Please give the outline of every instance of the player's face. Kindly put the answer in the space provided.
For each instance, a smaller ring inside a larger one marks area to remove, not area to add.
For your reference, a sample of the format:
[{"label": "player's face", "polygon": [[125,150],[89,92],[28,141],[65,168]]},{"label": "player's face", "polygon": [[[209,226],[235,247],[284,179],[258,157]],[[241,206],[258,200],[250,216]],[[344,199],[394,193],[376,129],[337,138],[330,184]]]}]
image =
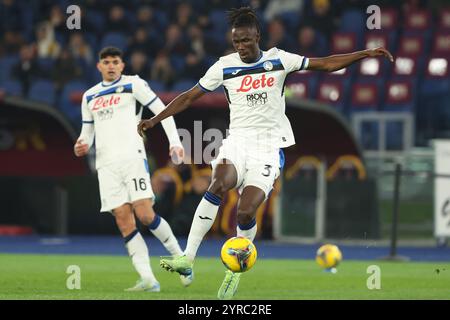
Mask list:
[{"label": "player's face", "polygon": [[255,27],[238,27],[232,29],[232,41],[234,49],[238,52],[241,60],[246,63],[250,63],[254,62],[258,59],[260,54],[259,43],[260,36],[259,33]]},{"label": "player's face", "polygon": [[124,68],[124,64],[121,58],[117,56],[109,56],[102,59],[97,63],[97,67],[101,74],[104,81],[106,81],[110,82],[115,80],[120,77]]}]

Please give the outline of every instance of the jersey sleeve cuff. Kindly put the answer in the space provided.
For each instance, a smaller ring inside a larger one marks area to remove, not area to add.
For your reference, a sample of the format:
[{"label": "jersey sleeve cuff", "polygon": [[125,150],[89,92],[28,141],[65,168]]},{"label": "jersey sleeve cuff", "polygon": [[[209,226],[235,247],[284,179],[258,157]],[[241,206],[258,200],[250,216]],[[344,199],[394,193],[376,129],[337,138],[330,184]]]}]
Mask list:
[{"label": "jersey sleeve cuff", "polygon": [[309,59],[305,57],[303,57],[301,65],[299,70],[306,70],[309,64]]},{"label": "jersey sleeve cuff", "polygon": [[153,102],[155,102],[158,97],[156,95],[152,100],[145,105],[143,106],[146,107],[148,108]]},{"label": "jersey sleeve cuff", "polygon": [[198,82],[197,85],[201,90],[207,93],[210,92],[212,92],[212,90],[210,90],[204,87],[199,83],[201,82]]}]

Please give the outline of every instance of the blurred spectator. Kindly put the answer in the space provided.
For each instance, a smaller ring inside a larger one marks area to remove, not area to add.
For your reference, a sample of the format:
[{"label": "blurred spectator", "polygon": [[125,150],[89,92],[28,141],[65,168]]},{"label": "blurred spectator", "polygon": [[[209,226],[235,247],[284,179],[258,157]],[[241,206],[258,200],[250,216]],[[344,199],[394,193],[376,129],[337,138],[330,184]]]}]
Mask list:
[{"label": "blurred spectator", "polygon": [[176,9],[176,15],[174,20],[172,21],[175,23],[180,27],[184,29],[187,29],[189,25],[195,23],[196,21],[196,17],[192,10],[192,7],[190,3],[186,2],[181,2]]},{"label": "blurred spectator", "polygon": [[188,50],[188,46],[183,36],[183,33],[181,27],[176,24],[172,24],[167,28],[166,32],[165,45],[165,50],[170,54],[177,54],[182,56],[186,54]]},{"label": "blurred spectator", "polygon": [[23,45],[20,49],[20,59],[18,63],[12,67],[12,77],[16,79],[21,82],[23,95],[27,96],[30,87],[33,80],[37,77],[42,75],[42,70],[40,70],[36,57],[35,52],[35,48],[31,45]]},{"label": "blurred spectator", "polygon": [[232,43],[232,35],[231,30],[228,30],[226,34],[226,49],[224,51],[222,55],[227,55],[235,52],[235,50]]},{"label": "blurred spectator", "polygon": [[154,80],[162,82],[167,86],[172,86],[175,76],[175,74],[168,55],[167,51],[161,50],[157,55],[152,65],[151,70],[151,80]]},{"label": "blurred spectator", "polygon": [[318,31],[315,31],[312,27],[308,26],[302,26],[298,31],[296,53],[308,57],[316,57],[325,55],[326,48],[323,47],[323,44],[319,43],[318,38]]},{"label": "blurred spectator", "polygon": [[16,31],[7,31],[3,33],[3,39],[1,39],[0,46],[0,56],[17,54],[22,46],[25,42],[23,38],[22,34]]},{"label": "blurred spectator", "polygon": [[70,37],[69,44],[69,49],[71,54],[75,59],[79,59],[83,61],[84,63],[88,65],[92,65],[94,62],[94,56],[92,50],[90,46],[85,40],[82,33],[78,32],[75,32],[77,33],[73,33]]},{"label": "blurred spectator", "polygon": [[205,56],[206,50],[206,46],[205,41],[202,30],[199,26],[194,24],[189,27],[188,32],[189,39],[190,45],[190,51],[194,53],[198,58],[202,58]]},{"label": "blurred spectator", "polygon": [[129,34],[131,31],[131,27],[125,15],[125,11],[123,7],[119,5],[115,5],[110,8],[107,24],[107,31],[110,32],[119,32],[125,34]]},{"label": "blurred spectator", "polygon": [[303,24],[308,25],[319,31],[324,34],[328,39],[336,29],[335,15],[333,11],[329,0],[312,0],[312,7],[309,11],[305,10],[305,12],[302,20]]},{"label": "blurred spectator", "polygon": [[185,66],[182,75],[183,80],[184,79],[192,79],[195,81],[196,79],[200,79],[205,73],[207,69],[206,63],[204,59],[201,58],[193,52],[189,52],[187,56],[186,55]]},{"label": "blurred spectator", "polygon": [[59,56],[61,49],[60,44],[55,40],[55,36],[53,28],[49,22],[45,21],[40,24],[37,28],[36,35],[36,39],[37,53],[39,58],[56,58]]},{"label": "blurred spectator", "polygon": [[66,17],[61,8],[59,5],[54,5],[53,7],[52,5],[50,12],[49,21],[52,27],[56,34],[60,36],[65,38],[69,34],[70,30],[67,28],[66,23]]},{"label": "blurred spectator", "polygon": [[138,9],[136,18],[137,22],[137,26],[141,28],[150,28],[154,27],[154,16],[153,9],[149,6],[142,6]]},{"label": "blurred spectator", "polygon": [[146,28],[139,27],[135,32],[127,51],[126,55],[127,57],[131,55],[131,53],[138,50],[144,52],[148,56],[155,57],[159,48],[161,48],[162,45],[160,40],[156,38],[149,38],[149,36]]},{"label": "blurred spectator", "polygon": [[209,17],[207,13],[203,13],[205,14],[199,14],[198,18],[197,19],[196,24],[200,26],[202,30],[206,31],[207,30],[211,30],[211,29],[213,26]]},{"label": "blurred spectator", "polygon": [[186,79],[194,79],[192,80],[198,79],[202,77],[206,71],[206,65],[204,60],[200,56],[195,53],[191,51],[187,55],[185,59],[185,66],[183,72],[181,72],[181,78]]},{"label": "blurred spectator", "polygon": [[270,21],[267,32],[266,49],[269,49],[275,47],[288,51],[292,51],[295,50],[293,41],[290,37],[288,32],[286,32],[285,27],[282,20],[277,18],[271,21]]},{"label": "blurred spectator", "polygon": [[22,25],[22,21],[21,8],[18,1],[12,0],[0,0],[0,35],[7,31],[18,31],[22,30],[23,26]]},{"label": "blurred spectator", "polygon": [[[223,51],[223,46],[219,43],[210,38],[205,37],[202,29],[199,25],[195,24],[190,26],[188,32],[189,38],[190,54],[194,55],[198,61],[203,61],[208,56],[212,56],[217,57],[221,55]],[[200,78],[206,70],[201,70],[194,73],[199,74]],[[187,64],[189,59],[186,57],[186,62]],[[199,66],[200,68],[204,68],[206,66]]]},{"label": "blurred spectator", "polygon": [[203,59],[207,56],[220,57],[225,47],[222,40],[221,42],[214,38],[210,37],[205,37],[204,31],[198,24],[194,24],[189,27],[188,32],[190,47],[190,51],[194,53]]},{"label": "blurred spectator", "polygon": [[51,77],[55,84],[55,88],[57,92],[60,92],[63,88],[65,84],[73,80],[82,76],[83,75],[81,67],[78,65],[68,49],[63,49],[60,55],[56,61],[52,71]]},{"label": "blurred spectator", "polygon": [[157,19],[156,19],[154,10],[151,6],[145,5],[142,6],[138,8],[136,20],[137,20],[137,27],[140,28],[144,28],[150,31],[150,30],[155,31],[155,30],[159,31],[163,31],[165,27],[165,26],[160,23],[162,22]]},{"label": "blurred spectator", "polygon": [[269,21],[280,15],[284,13],[288,13],[297,12],[300,18],[302,8],[304,4],[304,0],[270,0],[264,12],[264,17],[266,21]]},{"label": "blurred spectator", "polygon": [[133,53],[132,51],[130,58],[130,62],[125,65],[125,74],[132,75],[138,75],[143,79],[148,79],[150,75],[150,71],[148,67],[148,62],[147,57],[145,53],[141,51],[134,51]]}]

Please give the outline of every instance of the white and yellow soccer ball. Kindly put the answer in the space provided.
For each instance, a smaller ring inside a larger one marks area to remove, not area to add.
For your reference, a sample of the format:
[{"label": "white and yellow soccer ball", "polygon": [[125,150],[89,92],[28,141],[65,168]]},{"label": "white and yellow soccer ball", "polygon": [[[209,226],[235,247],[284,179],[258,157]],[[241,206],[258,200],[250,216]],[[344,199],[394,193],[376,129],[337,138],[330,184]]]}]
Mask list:
[{"label": "white and yellow soccer ball", "polygon": [[257,257],[257,251],[255,245],[248,239],[244,237],[234,237],[227,240],[222,247],[221,252],[221,259],[226,268],[234,272],[240,273],[245,272],[251,269],[254,265],[256,261]]},{"label": "white and yellow soccer ball", "polygon": [[320,247],[317,251],[316,256],[316,261],[319,266],[325,269],[327,269],[336,268],[340,262],[341,262],[343,257],[341,252],[339,248],[335,245],[331,244],[325,244]]}]

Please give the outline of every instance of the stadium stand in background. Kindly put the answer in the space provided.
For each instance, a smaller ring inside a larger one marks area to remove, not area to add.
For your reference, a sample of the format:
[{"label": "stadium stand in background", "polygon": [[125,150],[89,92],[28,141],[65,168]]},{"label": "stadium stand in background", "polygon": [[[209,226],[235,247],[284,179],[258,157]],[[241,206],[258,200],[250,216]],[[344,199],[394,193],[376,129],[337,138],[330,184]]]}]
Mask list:
[{"label": "stadium stand in background", "polygon": [[[185,1],[128,1],[125,6],[122,1],[90,0],[80,1],[82,15],[80,31],[66,29],[66,10],[71,1],[27,1],[5,0],[0,3],[0,29],[2,36],[0,49],[0,89],[7,94],[20,95],[49,104],[59,109],[78,127],[80,116],[77,94],[101,80],[95,67],[98,49],[107,45],[113,45],[125,50],[126,73],[139,75],[148,81],[156,92],[181,91],[189,89],[219,56],[232,51],[225,14],[226,8],[249,4],[255,7],[264,21],[262,45],[264,49],[274,46],[310,57],[347,52],[381,45],[387,47],[397,59],[393,66],[383,59],[368,59],[359,64],[334,74],[307,73],[292,75],[286,84],[296,86],[299,97],[319,100],[330,104],[347,117],[354,113],[369,111],[397,111],[413,113],[416,117],[416,144],[425,145],[429,139],[448,132],[450,121],[443,121],[442,116],[450,120],[445,104],[449,101],[450,7],[441,6],[442,1],[376,1],[382,9],[381,30],[367,30],[365,22],[367,18],[366,9],[369,4],[364,1],[322,0],[287,1],[208,1],[199,0]],[[437,110],[430,115],[429,109]]]},{"label": "stadium stand in background", "polygon": [[[179,92],[191,88],[218,57],[233,51],[226,18],[226,9],[250,4],[258,13],[262,22],[261,48],[265,50],[273,46],[309,57],[325,56],[381,46],[387,47],[396,59],[392,65],[385,59],[366,59],[346,69],[331,73],[298,72],[290,75],[286,82],[286,96],[317,101],[329,106],[349,121],[356,115],[372,113],[399,113],[411,116],[414,120],[414,146],[428,146],[432,138],[450,138],[450,5],[444,0],[367,1],[355,0],[251,0],[246,1],[192,0],[188,1],[168,0],[163,1],[149,0],[84,0],[75,2],[81,7],[81,30],[69,30],[66,26],[66,8],[73,3],[67,0],[0,0],[0,97],[16,96],[49,106],[64,116],[78,133],[81,120],[80,100],[83,92],[101,80],[96,68],[97,54],[102,47],[112,45],[120,48],[125,52],[126,74],[139,74],[166,103]],[[172,214],[174,204],[182,203],[187,207],[196,202],[210,176],[206,173],[199,175],[197,171],[203,169],[192,167],[188,177],[172,168],[160,168],[153,178],[162,191],[169,190],[159,204],[161,210]],[[213,228],[223,234],[230,234],[234,231],[229,221],[235,206],[235,196],[231,193]],[[359,142],[365,151],[378,148],[379,122],[363,124]],[[403,143],[402,126],[394,122],[386,125],[386,150],[400,150]],[[375,3],[381,7],[381,29],[370,30],[366,27],[367,7]],[[362,177],[359,165],[347,167],[345,162],[342,169],[336,165],[332,177]],[[272,197],[258,213],[258,221],[270,221],[274,206]],[[310,176],[312,171],[300,170],[302,176]],[[189,221],[189,212],[177,217]],[[180,234],[186,233],[186,229],[179,229]]]}]

